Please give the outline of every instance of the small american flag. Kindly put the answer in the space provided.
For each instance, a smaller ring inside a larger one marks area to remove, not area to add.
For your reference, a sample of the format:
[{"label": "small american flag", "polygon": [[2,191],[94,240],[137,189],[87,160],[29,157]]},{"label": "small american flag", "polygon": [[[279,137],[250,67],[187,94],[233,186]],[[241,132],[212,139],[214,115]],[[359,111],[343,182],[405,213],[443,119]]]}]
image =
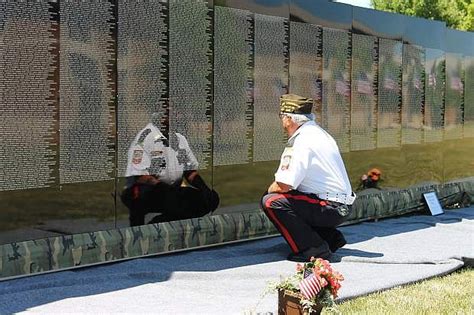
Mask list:
[{"label": "small american flag", "polygon": [[398,89],[398,85],[396,81],[389,77],[385,77],[384,80],[384,88],[388,90],[394,90]]},{"label": "small american flag", "polygon": [[356,83],[357,88],[357,92],[364,94],[372,94],[372,87],[370,82],[365,80],[357,80]]},{"label": "small american flag", "polygon": [[347,82],[342,80],[336,80],[336,92],[339,94],[347,97],[350,96],[350,90]]},{"label": "small american flag", "polygon": [[306,270],[304,272],[304,279],[299,283],[300,290],[303,295],[306,299],[311,299],[318,294],[321,289],[321,286],[318,280],[312,271]]},{"label": "small american flag", "polygon": [[413,82],[415,89],[420,90],[422,89],[422,83],[420,79],[416,77],[414,80],[414,84]]},{"label": "small american flag", "polygon": [[435,74],[431,73],[430,73],[428,77],[428,85],[431,86],[436,86],[436,78]]},{"label": "small american flag", "polygon": [[463,90],[463,84],[461,78],[457,77],[452,77],[451,80],[451,89],[461,91]]}]

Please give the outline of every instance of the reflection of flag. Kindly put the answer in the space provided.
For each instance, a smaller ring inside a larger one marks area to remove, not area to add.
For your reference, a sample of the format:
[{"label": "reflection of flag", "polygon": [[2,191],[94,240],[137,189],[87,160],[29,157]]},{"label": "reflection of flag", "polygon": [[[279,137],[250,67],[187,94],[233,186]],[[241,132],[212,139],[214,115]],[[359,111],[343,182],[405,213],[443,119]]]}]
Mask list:
[{"label": "reflection of flag", "polygon": [[431,86],[436,86],[436,78],[435,74],[431,73],[428,76],[428,85]]},{"label": "reflection of flag", "polygon": [[387,76],[387,77],[384,78],[384,88],[390,90],[396,90],[398,89],[398,85],[396,81],[395,81],[391,78]]},{"label": "reflection of flag", "polygon": [[357,88],[357,92],[364,94],[372,94],[372,87],[370,82],[365,80],[357,80],[356,83]]},{"label": "reflection of flag", "polygon": [[336,91],[337,93],[345,96],[349,96],[350,94],[349,88],[347,83],[345,81],[341,80],[336,80]]},{"label": "reflection of flag", "polygon": [[307,272],[305,269],[305,278],[301,281],[299,285],[301,292],[306,299],[311,299],[318,294],[321,289],[320,283],[319,282],[315,275],[311,272],[308,276],[306,276]]},{"label": "reflection of flag", "polygon": [[463,84],[461,80],[461,78],[457,77],[452,77],[451,80],[451,89],[461,91],[463,90]]},{"label": "reflection of flag", "polygon": [[423,89],[422,88],[421,80],[419,78],[415,78],[414,81],[414,85],[415,89],[419,90]]}]

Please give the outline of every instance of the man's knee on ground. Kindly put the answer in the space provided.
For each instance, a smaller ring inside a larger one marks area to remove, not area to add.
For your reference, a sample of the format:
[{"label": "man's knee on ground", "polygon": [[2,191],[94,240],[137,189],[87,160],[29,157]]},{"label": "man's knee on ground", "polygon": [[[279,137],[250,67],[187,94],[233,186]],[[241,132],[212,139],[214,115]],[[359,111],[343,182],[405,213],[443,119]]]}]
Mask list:
[{"label": "man's knee on ground", "polygon": [[283,203],[281,202],[286,198],[282,198],[282,194],[278,193],[268,193],[262,197],[261,200],[260,205],[262,210],[266,211],[269,209],[276,210],[280,210],[283,208],[285,208]]}]

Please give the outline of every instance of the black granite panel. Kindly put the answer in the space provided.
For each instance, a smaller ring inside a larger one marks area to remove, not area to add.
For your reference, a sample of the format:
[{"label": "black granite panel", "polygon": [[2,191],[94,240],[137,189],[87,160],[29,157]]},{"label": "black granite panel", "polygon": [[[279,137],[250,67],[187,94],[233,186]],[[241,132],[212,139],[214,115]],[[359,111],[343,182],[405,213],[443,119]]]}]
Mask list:
[{"label": "black granite panel", "polygon": [[95,2],[61,1],[60,6],[61,21],[60,36],[61,53],[60,68],[60,183],[71,183],[97,181],[112,179],[115,173],[114,159],[115,155],[115,79],[114,75],[115,55],[115,50],[113,34],[115,27],[114,13],[115,9],[113,4],[107,1]]},{"label": "black granite panel", "polygon": [[402,40],[405,29],[405,22],[406,16],[399,14],[358,7],[353,7],[353,18],[352,31],[355,33],[370,35],[382,38],[397,40]]},{"label": "black granite panel", "polygon": [[277,16],[289,18],[289,6],[290,0],[214,0],[214,5],[234,8],[252,11],[250,12],[254,13]]},{"label": "black granite panel", "polygon": [[135,137],[151,120],[152,112],[161,113],[163,117],[163,123],[160,128],[165,130],[168,123],[167,107],[168,91],[168,9],[167,1],[132,1],[120,0],[118,6],[118,15],[120,22],[118,26],[118,123],[118,175],[124,177],[127,165],[127,155],[129,147]]},{"label": "black granite panel", "polygon": [[305,0],[291,0],[290,7],[290,17],[292,21],[303,22],[309,23],[326,27],[348,30],[351,30],[352,24],[352,6],[340,3],[336,3],[325,0],[313,0],[309,1]]},{"label": "black granite panel", "polygon": [[350,125],[351,147],[351,151],[364,150],[376,149],[377,97],[378,44],[378,38],[371,36],[356,34],[352,34],[352,42],[351,101],[351,121]]},{"label": "black granite panel", "polygon": [[466,55],[474,56],[474,33],[470,32],[455,30],[447,28],[446,31],[446,44],[445,51],[448,52],[461,54]]},{"label": "black granite panel", "polygon": [[444,139],[449,140],[463,138],[463,112],[464,90],[463,63],[463,55],[454,53],[446,53],[446,97],[445,102],[444,125],[445,128]]},{"label": "black granite panel", "polygon": [[212,118],[213,82],[212,69],[213,49],[212,44],[213,6],[212,1],[200,0],[170,0],[169,5],[169,79],[170,133],[176,132],[181,134],[187,139],[191,149],[199,160],[199,169],[205,169],[212,164]]},{"label": "black granite panel", "polygon": [[443,50],[426,49],[425,56],[425,93],[424,116],[424,140],[426,143],[433,142],[438,142],[443,140],[444,120],[445,80],[445,54]]},{"label": "black granite panel", "polygon": [[253,49],[254,26],[253,15],[250,11],[226,7],[215,6],[214,57],[214,111],[213,162],[214,166],[248,163],[252,157],[253,121],[253,64],[254,60]]},{"label": "black granite panel", "polygon": [[0,3],[0,75],[0,191],[47,187],[58,184],[58,93],[59,45],[57,15],[57,6],[43,2],[9,2]]},{"label": "black granite panel", "polygon": [[290,93],[293,93],[314,99],[313,111],[316,115],[319,122],[320,120],[320,114],[322,94],[322,28],[312,24],[297,22],[290,22]]},{"label": "black granite panel", "polygon": [[278,160],[284,147],[286,137],[285,137],[279,117],[279,97],[288,92],[288,83],[289,53],[288,48],[289,40],[288,19],[279,17],[255,14],[255,57],[254,86],[254,134],[253,161],[269,161]]},{"label": "black granite panel", "polygon": [[424,49],[419,46],[404,44],[403,47],[402,84],[402,108],[401,115],[402,133],[401,144],[418,144],[422,142],[423,130],[423,121],[424,117],[423,113],[424,97],[424,72],[425,54]]},{"label": "black granite panel", "polygon": [[406,16],[404,20],[404,25],[405,27],[403,37],[403,42],[411,44],[421,46],[425,48],[431,48],[435,49],[444,50],[446,45],[446,40],[445,36],[446,32],[446,23],[444,22],[409,16]]},{"label": "black granite panel", "polygon": [[377,129],[377,148],[390,147],[399,147],[401,139],[401,94],[402,72],[402,42],[386,39],[379,39],[379,59],[378,82],[378,106]]},{"label": "black granite panel", "polygon": [[464,138],[474,138],[474,56],[464,56],[464,72],[465,76],[464,81]]},{"label": "black granite panel", "polygon": [[323,28],[323,70],[321,123],[324,128],[334,137],[338,144],[341,152],[347,152],[350,148],[350,112],[351,90],[351,80],[350,76],[351,64],[351,37],[349,32],[342,30],[327,28]]}]

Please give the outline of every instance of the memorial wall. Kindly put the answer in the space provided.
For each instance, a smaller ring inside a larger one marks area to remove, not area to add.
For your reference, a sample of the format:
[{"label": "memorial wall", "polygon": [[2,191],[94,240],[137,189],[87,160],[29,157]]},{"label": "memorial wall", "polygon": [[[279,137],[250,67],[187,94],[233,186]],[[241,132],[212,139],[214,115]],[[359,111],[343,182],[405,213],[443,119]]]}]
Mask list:
[{"label": "memorial wall", "polygon": [[[154,124],[163,136],[154,137],[175,150],[181,171],[197,169],[208,186],[219,194],[220,204],[215,214],[256,211],[260,197],[271,182],[286,140],[278,114],[280,94],[293,93],[313,98],[316,121],[335,138],[343,155],[354,190],[361,192],[360,177],[374,166],[382,171],[381,189],[394,191],[426,183],[442,183],[474,176],[474,167],[471,156],[474,149],[474,34],[449,29],[442,23],[319,0],[141,0],[0,1],[0,244],[52,236],[96,231],[129,225],[129,211],[122,201],[129,166],[143,160],[142,152],[131,149],[134,142],[143,143]],[[162,159],[159,167],[162,171],[172,164]],[[188,160],[181,161],[183,150],[188,150]]]}]

